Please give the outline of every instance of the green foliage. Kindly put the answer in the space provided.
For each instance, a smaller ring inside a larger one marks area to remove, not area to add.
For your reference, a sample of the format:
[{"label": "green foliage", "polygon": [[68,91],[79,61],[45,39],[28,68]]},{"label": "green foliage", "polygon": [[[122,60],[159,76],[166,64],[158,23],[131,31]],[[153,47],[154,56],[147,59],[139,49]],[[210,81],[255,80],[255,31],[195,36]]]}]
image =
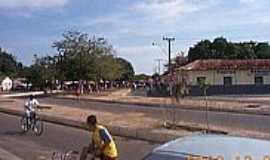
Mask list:
[{"label": "green foliage", "polygon": [[126,60],[122,58],[117,58],[116,60],[119,65],[120,63],[120,70],[121,74],[119,79],[122,80],[131,80],[133,77],[135,73],[133,67],[131,63]]},{"label": "green foliage", "polygon": [[97,62],[96,64],[97,72],[100,78],[107,80],[115,80],[121,76],[121,75],[120,71],[121,67],[119,63],[117,63],[117,60],[111,55],[103,55],[103,56],[98,58],[96,61]]},{"label": "green foliage", "polygon": [[44,89],[52,84],[52,81],[55,80],[55,76],[56,74],[54,65],[54,61],[53,57],[47,56],[43,57],[40,58],[36,57],[35,58],[35,63],[29,67],[24,67],[23,69],[23,73],[22,73],[24,76],[28,81],[28,83],[31,83],[34,87],[35,88],[40,89]]},{"label": "green foliage", "polygon": [[255,52],[258,58],[268,58],[266,59],[270,58],[270,48],[268,43],[258,43],[255,49]]},{"label": "green foliage", "polygon": [[22,64],[17,62],[15,57],[11,54],[10,54],[5,51],[3,51],[0,47],[0,76],[9,76],[13,77],[16,76],[17,71],[20,69],[21,65]]},{"label": "green foliage", "polygon": [[258,58],[263,59],[270,58],[270,45],[267,43],[257,43],[252,41],[248,42],[238,43],[228,42],[225,38],[221,37],[218,37],[212,42],[208,40],[204,40],[198,43],[193,47],[190,48],[188,55],[188,59],[189,61],[193,61],[197,59],[253,59]]},{"label": "green foliage", "polygon": [[137,81],[138,80],[149,80],[147,79],[151,78],[151,76],[144,74],[137,74],[139,75],[135,75],[133,78],[133,80]]},{"label": "green foliage", "polygon": [[70,80],[74,81],[81,80],[92,80],[99,81],[100,79],[107,80],[129,80],[133,78],[134,74],[134,70],[130,62],[122,58],[118,58],[114,56],[114,51],[112,45],[108,43],[108,41],[103,38],[98,38],[94,37],[90,38],[88,34],[83,33],[76,31],[68,31],[63,34],[63,39],[53,42],[53,46],[58,51],[58,55],[40,57],[34,56],[35,62],[30,67],[24,66],[20,63],[16,61],[15,57],[4,51],[0,47],[0,78],[7,76],[16,77],[25,77],[35,88],[42,89],[49,86],[57,80],[63,81],[64,80]]},{"label": "green foliage", "polygon": [[105,39],[92,37],[90,39],[88,34],[87,34],[76,31],[68,31],[63,34],[63,39],[53,43],[53,47],[57,49],[58,53],[57,55],[51,56],[39,57],[35,56],[35,63],[29,67],[21,65],[22,63],[17,62],[14,56],[4,51],[0,47],[0,77],[1,79],[6,76],[17,77],[25,77],[28,81],[28,83],[32,83],[35,88],[41,89],[57,80],[98,80],[102,79],[105,80],[130,80],[134,74],[134,70],[131,64],[126,60],[122,58],[116,58],[114,55],[114,51],[112,45],[108,43]]},{"label": "green foliage", "polygon": [[29,69],[29,71],[30,75],[28,76],[30,84],[31,82],[32,84],[35,88],[39,88],[40,89],[44,87],[45,85],[43,78],[42,70],[42,66],[40,66],[36,64],[34,65],[32,65]]},{"label": "green foliage", "polygon": [[108,80],[114,80],[118,79],[125,80],[131,79],[134,74],[133,66],[127,61],[121,58],[116,58],[114,55],[114,51],[112,45],[108,43],[108,41],[103,38],[98,38],[94,37],[90,38],[88,34],[83,33],[76,31],[69,31],[63,34],[63,39],[59,41],[54,42],[53,47],[56,48],[59,53],[60,60],[57,61],[57,66],[59,66],[58,72],[61,72],[59,79],[78,80],[80,79],[85,80],[101,80],[99,79]]},{"label": "green foliage", "polygon": [[209,87],[209,84],[204,80],[200,81],[198,83],[199,88],[203,91],[205,97],[207,95],[207,91]]}]

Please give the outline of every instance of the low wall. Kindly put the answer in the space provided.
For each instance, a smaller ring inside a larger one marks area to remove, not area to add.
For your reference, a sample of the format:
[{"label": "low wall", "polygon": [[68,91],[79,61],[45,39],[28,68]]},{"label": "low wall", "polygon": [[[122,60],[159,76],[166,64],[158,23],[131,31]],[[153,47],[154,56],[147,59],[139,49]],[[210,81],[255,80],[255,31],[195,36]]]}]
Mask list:
[{"label": "low wall", "polygon": [[[209,86],[209,88],[207,90],[207,95],[211,96],[212,95],[220,95],[247,94],[270,94],[270,85],[236,85],[228,86],[220,85],[217,85],[213,86]],[[152,97],[167,97],[169,96],[169,92],[166,88],[164,89],[152,89],[152,90],[147,92],[147,96]],[[203,95],[203,91],[197,86],[191,86],[189,92],[188,96],[201,96]],[[174,92],[175,91],[171,92],[174,93]]]},{"label": "low wall", "polygon": [[[207,90],[207,95],[223,95],[240,94],[269,94],[270,92],[270,85],[239,85],[225,86],[222,85],[218,86],[209,86],[209,88]],[[203,91],[197,86],[193,86],[190,88],[190,92],[189,95],[192,96],[201,96],[203,95]]]}]

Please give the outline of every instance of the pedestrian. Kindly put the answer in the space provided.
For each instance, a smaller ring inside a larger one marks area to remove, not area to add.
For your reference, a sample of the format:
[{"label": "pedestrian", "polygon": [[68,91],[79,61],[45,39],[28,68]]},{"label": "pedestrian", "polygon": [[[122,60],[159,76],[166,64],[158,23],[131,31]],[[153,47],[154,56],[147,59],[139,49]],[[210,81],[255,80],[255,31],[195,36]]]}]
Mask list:
[{"label": "pedestrian", "polygon": [[100,158],[100,160],[117,160],[118,154],[117,148],[115,143],[111,135],[107,129],[107,128],[99,124],[95,115],[90,115],[89,117],[88,115],[86,122],[88,127],[91,132],[93,132],[92,136],[92,140],[89,146],[88,147],[84,147],[80,157],[80,160],[86,160],[88,153],[92,153],[94,156],[93,160],[96,158]]}]

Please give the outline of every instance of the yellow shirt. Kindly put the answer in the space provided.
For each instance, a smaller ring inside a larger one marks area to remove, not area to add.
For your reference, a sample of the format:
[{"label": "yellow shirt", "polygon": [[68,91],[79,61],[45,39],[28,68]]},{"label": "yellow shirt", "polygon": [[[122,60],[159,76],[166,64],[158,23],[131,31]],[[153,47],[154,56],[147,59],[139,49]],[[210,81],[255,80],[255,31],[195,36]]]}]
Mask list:
[{"label": "yellow shirt", "polygon": [[93,141],[95,144],[97,148],[101,150],[104,145],[105,142],[109,143],[104,149],[101,153],[109,157],[114,158],[118,157],[118,154],[116,145],[112,137],[106,128],[100,125],[96,125],[96,128],[94,132],[93,133],[92,137]]}]

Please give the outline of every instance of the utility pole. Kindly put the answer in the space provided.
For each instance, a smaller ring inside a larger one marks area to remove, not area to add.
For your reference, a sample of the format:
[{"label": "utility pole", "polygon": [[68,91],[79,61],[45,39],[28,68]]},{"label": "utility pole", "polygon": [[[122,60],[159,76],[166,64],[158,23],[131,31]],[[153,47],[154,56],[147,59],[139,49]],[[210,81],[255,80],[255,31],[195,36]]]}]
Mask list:
[{"label": "utility pole", "polygon": [[161,61],[164,59],[156,59],[154,60],[158,62],[158,73],[160,76],[161,70]]},{"label": "utility pole", "polygon": [[64,63],[63,65],[65,54],[65,52],[59,51],[59,56],[57,57],[59,57],[58,61],[59,69],[59,73],[60,71],[59,76],[60,87],[61,91],[63,89],[63,85],[64,81],[63,83],[64,77],[64,68],[63,67]]},{"label": "utility pole", "polygon": [[163,37],[163,40],[168,41],[168,60],[169,64],[168,65],[168,70],[170,74],[172,72],[171,63],[171,42],[176,40],[175,39],[174,37]]}]

